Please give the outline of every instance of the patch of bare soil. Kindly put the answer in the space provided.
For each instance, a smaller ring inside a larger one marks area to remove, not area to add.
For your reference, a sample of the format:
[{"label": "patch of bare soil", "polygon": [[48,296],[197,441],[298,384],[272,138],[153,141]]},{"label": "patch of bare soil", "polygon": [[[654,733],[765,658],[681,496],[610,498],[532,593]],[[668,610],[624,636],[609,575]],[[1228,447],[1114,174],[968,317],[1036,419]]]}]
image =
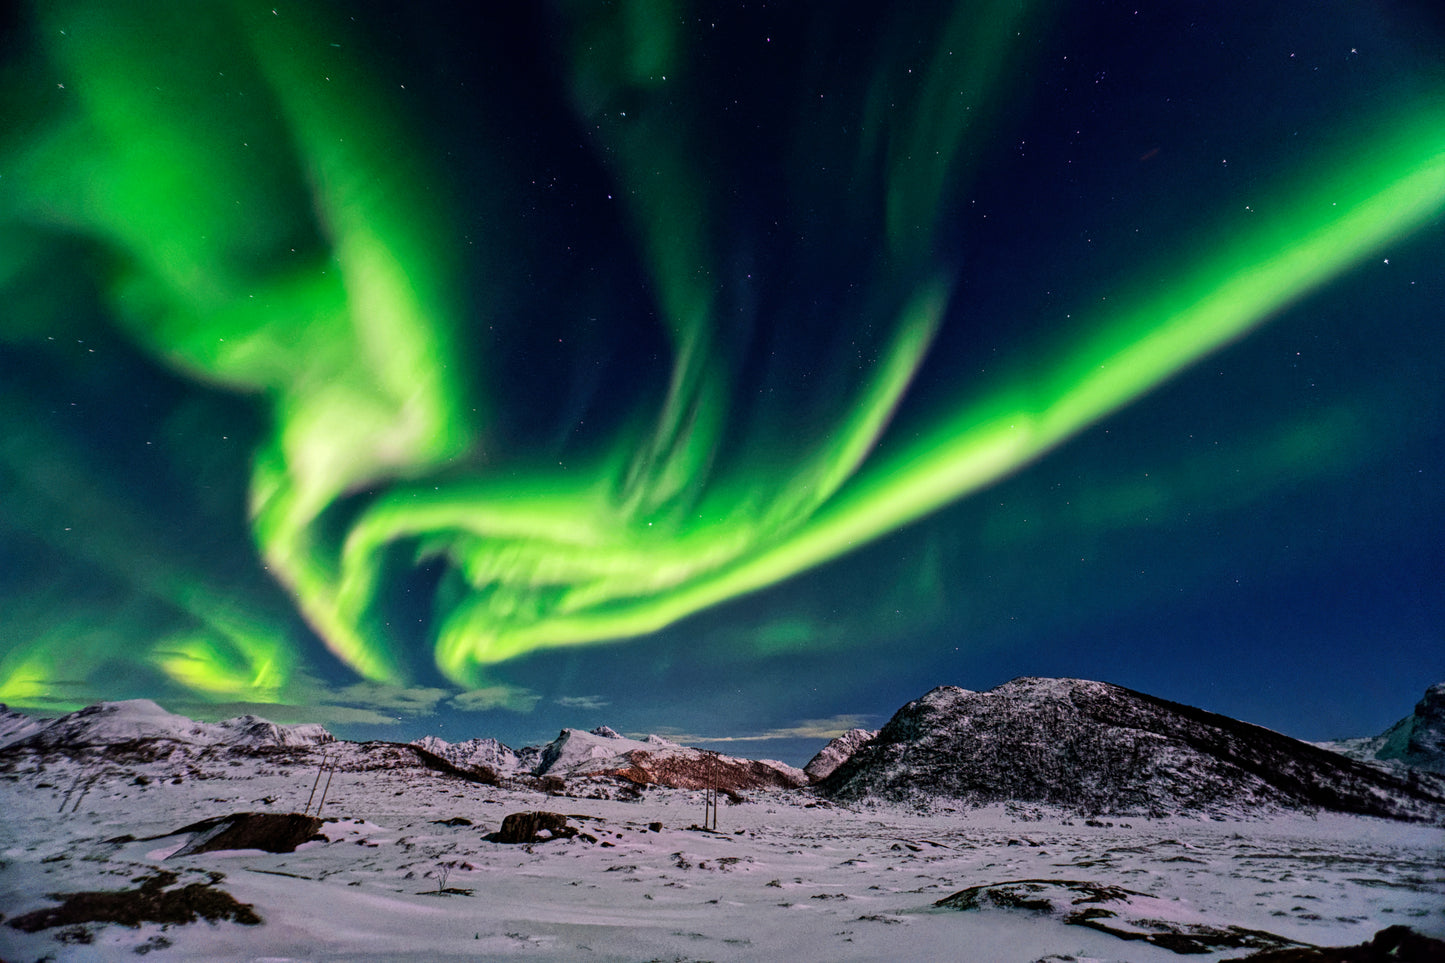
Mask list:
[{"label": "patch of bare soil", "polygon": [[213,872],[209,882],[188,884],[168,890],[179,879],[176,873],[158,870],[153,874],[136,878],[137,889],[81,892],[66,894],[47,894],[48,898],[61,901],[61,905],[24,914],[8,921],[11,927],[31,933],[50,928],[90,923],[118,923],[132,928],[148,922],[182,925],[204,920],[209,922],[230,921],[246,925],[256,925],[262,922],[250,904],[240,903],[227,893],[213,887],[224,877]]}]

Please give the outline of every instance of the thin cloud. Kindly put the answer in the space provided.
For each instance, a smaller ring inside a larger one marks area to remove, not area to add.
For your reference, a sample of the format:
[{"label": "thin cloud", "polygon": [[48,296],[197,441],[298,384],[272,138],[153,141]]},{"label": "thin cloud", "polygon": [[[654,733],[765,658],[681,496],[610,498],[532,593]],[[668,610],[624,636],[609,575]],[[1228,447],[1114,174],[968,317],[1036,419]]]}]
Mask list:
[{"label": "thin cloud", "polygon": [[449,705],[457,710],[470,712],[503,709],[523,714],[532,712],[542,696],[524,687],[499,684],[456,694],[449,701]]},{"label": "thin cloud", "polygon": [[585,695],[581,696],[567,696],[557,697],[552,701],[565,708],[587,710],[597,710],[609,706],[610,701],[597,696]]},{"label": "thin cloud", "polygon": [[873,728],[870,724],[874,717],[863,715],[840,715],[823,719],[802,720],[794,726],[776,728],[753,734],[718,736],[710,736],[694,734],[667,734],[667,738],[674,741],[692,743],[722,743],[763,742],[788,739],[815,739],[828,740],[837,737],[854,728]]},{"label": "thin cloud", "polygon": [[343,705],[364,707],[379,710],[389,710],[411,716],[428,716],[434,714],[437,706],[449,693],[446,689],[427,687],[404,687],[359,681],[335,691],[328,700]]}]

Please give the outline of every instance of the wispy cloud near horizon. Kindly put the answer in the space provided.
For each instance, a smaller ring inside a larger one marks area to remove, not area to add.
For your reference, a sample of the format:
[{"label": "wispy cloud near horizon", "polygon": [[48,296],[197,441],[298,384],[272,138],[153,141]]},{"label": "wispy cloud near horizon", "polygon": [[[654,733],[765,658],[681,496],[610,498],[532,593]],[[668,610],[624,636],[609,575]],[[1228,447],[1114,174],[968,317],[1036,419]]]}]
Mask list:
[{"label": "wispy cloud near horizon", "polygon": [[854,728],[871,729],[876,717],[857,714],[843,714],[827,718],[802,720],[793,726],[775,728],[752,734],[710,736],[693,733],[658,733],[671,740],[684,743],[717,744],[763,742],[793,739],[810,739],[831,740]]},{"label": "wispy cloud near horizon", "polygon": [[595,695],[581,695],[579,696],[564,696],[558,697],[553,700],[557,705],[570,709],[593,710],[601,709],[612,705],[611,701]]}]

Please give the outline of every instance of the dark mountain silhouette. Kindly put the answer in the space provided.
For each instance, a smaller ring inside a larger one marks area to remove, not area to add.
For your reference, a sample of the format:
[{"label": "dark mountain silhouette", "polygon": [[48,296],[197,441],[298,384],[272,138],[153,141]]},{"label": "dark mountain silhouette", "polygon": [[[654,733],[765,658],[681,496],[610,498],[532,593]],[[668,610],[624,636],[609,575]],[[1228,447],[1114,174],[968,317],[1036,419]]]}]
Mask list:
[{"label": "dark mountain silhouette", "polygon": [[837,800],[925,801],[944,798],[980,803],[1014,801],[1060,805],[1084,812],[1163,816],[1183,813],[1245,815],[1273,809],[1321,809],[1414,821],[1445,822],[1445,781],[1426,773],[1398,775],[1257,726],[1104,683],[1078,680],[1022,678],[983,693],[943,686],[902,707],[877,734],[817,785],[818,792]]}]

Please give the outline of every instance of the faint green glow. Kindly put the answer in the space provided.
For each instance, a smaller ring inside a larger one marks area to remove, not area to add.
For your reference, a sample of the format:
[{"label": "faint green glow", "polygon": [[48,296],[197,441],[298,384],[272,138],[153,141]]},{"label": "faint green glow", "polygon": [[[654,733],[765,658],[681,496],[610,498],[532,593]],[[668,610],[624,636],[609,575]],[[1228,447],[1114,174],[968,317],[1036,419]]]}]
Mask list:
[{"label": "faint green glow", "polygon": [[152,659],[172,680],[197,692],[217,698],[265,702],[277,702],[290,678],[293,658],[276,639],[252,633],[236,632],[228,637],[209,634],[192,634],[163,641],[157,645]]},{"label": "faint green glow", "polygon": [[[401,680],[408,659],[376,612],[397,559],[445,561],[449,579],[436,598],[435,662],[451,680],[495,702],[484,667],[537,650],[636,637],[832,560],[1013,473],[1445,210],[1445,119],[1431,106],[1408,110],[1353,152],[1308,161],[1312,174],[1260,204],[1260,213],[1200,250],[1165,251],[1138,276],[1168,279],[1114,300],[1015,374],[997,377],[913,439],[889,435],[957,294],[954,266],[934,260],[935,219],[969,176],[969,149],[1009,80],[1017,36],[1037,15],[1025,4],[958,5],[920,59],[917,93],[894,115],[881,71],[861,111],[857,166],[879,169],[883,247],[877,271],[883,351],[854,378],[829,430],[790,440],[793,448],[765,466],[724,446],[738,374],[716,296],[726,263],[714,229],[729,200],[707,177],[708,133],[684,106],[689,52],[664,1],[572,9],[570,79],[573,105],[615,178],[673,355],[663,395],[590,463],[489,471],[488,418],[503,406],[463,347],[472,318],[458,293],[463,269],[443,240],[454,236],[408,135],[364,69],[303,12],[225,3],[203,16],[181,0],[156,0],[140,18],[105,1],[47,3],[42,20],[48,63],[67,78],[64,104],[40,137],[6,148],[6,180],[25,187],[0,203],[4,223],[85,237],[114,258],[105,296],[116,321],[138,344],[188,376],[262,399],[272,428],[254,455],[250,491],[254,537],[263,560],[338,658],[372,681]],[[144,658],[176,683],[209,698],[281,698],[296,668],[275,634],[246,625],[213,596],[179,604],[197,623],[161,633]],[[0,697],[21,703],[60,678],[54,658],[24,646],[0,665]],[[0,288],[32,261],[30,233],[0,240]],[[788,631],[763,642],[788,645]]]}]

